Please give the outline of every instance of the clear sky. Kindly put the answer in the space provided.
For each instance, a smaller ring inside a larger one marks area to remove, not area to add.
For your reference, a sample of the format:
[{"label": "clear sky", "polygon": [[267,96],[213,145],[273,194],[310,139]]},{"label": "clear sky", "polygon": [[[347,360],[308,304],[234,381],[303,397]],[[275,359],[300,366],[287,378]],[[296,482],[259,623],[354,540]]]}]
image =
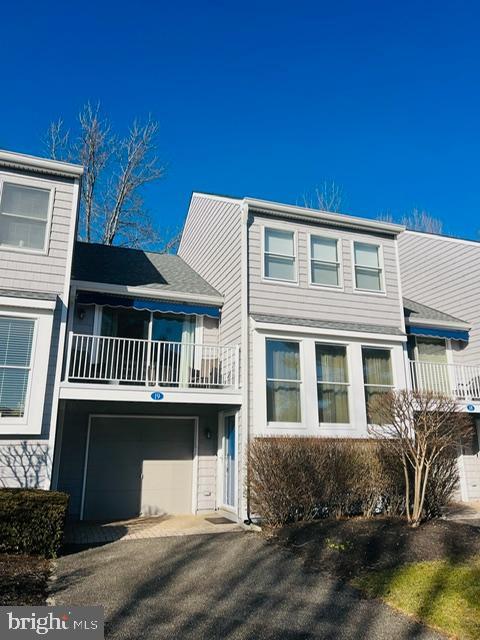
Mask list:
[{"label": "clear sky", "polygon": [[1,53],[0,147],[34,154],[42,152],[41,135],[50,121],[61,116],[69,123],[86,100],[99,101],[119,129],[136,116],[151,114],[161,122],[160,154],[169,167],[165,179],[148,190],[147,203],[157,219],[167,225],[182,224],[192,189],[300,204],[303,193],[332,178],[344,187],[346,213],[375,217],[386,210],[397,216],[418,206],[443,219],[447,233],[478,239],[480,226],[479,152],[480,146],[480,6],[479,2],[305,1],[146,2],[142,0],[123,2],[14,2],[2,4]]}]

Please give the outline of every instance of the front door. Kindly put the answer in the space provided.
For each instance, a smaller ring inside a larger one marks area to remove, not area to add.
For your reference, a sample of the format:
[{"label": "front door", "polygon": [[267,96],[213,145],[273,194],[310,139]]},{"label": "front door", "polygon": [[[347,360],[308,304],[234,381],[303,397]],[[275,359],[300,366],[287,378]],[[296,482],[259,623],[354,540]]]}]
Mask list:
[{"label": "front door", "polygon": [[223,414],[223,436],[222,440],[223,466],[223,500],[224,506],[232,508],[236,507],[236,418],[234,413]]}]

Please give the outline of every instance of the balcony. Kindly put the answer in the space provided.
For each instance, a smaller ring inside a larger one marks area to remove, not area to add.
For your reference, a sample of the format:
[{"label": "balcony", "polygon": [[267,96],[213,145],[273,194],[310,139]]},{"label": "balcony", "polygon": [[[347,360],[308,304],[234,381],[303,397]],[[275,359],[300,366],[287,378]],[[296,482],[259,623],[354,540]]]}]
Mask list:
[{"label": "balcony", "polygon": [[480,401],[480,366],[437,363],[430,362],[410,361],[410,371],[414,390],[422,392],[432,392],[446,395],[454,398],[460,401]]},{"label": "balcony", "polygon": [[91,384],[120,386],[126,391],[127,387],[152,391],[166,388],[181,392],[192,390],[239,390],[239,347],[235,345],[215,345],[102,336],[70,333],[64,384],[81,385]]}]

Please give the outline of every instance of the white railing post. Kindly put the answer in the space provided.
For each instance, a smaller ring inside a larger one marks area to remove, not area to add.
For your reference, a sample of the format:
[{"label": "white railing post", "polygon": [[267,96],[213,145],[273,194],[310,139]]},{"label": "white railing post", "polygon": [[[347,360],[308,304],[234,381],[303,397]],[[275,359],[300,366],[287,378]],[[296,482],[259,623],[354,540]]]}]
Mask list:
[{"label": "white railing post", "polygon": [[240,346],[236,344],[235,351],[235,356],[236,360],[235,365],[235,389],[239,389],[240,387]]},{"label": "white railing post", "polygon": [[67,355],[66,359],[64,376],[64,380],[68,381],[70,376],[70,366],[72,353],[73,339],[73,334],[70,330],[68,337],[67,346]]}]

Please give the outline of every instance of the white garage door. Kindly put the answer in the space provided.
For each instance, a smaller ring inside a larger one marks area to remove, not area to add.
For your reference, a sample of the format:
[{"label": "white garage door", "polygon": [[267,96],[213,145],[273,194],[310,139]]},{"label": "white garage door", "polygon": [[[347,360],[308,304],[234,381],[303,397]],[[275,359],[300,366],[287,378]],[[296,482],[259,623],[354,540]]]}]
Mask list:
[{"label": "white garage door", "polygon": [[192,493],[194,434],[195,423],[193,419],[129,417],[92,417],[91,421],[85,484],[83,519],[88,520],[110,520],[131,518],[141,515],[152,515],[192,513]]}]

